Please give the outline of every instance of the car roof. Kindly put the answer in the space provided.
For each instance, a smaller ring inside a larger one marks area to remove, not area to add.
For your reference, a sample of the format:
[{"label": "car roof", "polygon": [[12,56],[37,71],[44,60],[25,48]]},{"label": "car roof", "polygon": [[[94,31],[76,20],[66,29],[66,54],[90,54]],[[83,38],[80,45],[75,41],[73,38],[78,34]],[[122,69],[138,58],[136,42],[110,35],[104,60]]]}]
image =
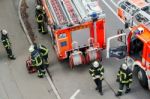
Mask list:
[{"label": "car roof", "polygon": [[150,40],[150,28],[143,24],[140,24],[139,26],[133,29],[133,31],[137,30],[139,28],[143,28],[144,29],[144,33],[142,33],[139,35],[137,35],[138,38],[144,42],[149,42]]},{"label": "car roof", "polygon": [[148,3],[143,0],[128,0],[128,1],[136,6],[141,9],[142,8],[149,5],[149,3]]}]

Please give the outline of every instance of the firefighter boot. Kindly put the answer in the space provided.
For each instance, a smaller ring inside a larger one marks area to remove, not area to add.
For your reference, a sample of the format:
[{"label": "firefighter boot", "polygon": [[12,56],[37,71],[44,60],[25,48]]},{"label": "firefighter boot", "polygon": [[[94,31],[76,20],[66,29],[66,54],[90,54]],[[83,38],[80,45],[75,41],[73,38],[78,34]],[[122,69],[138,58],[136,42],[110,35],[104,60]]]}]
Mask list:
[{"label": "firefighter boot", "polygon": [[43,70],[41,70],[42,75],[45,76],[46,72],[44,68]]},{"label": "firefighter boot", "polygon": [[16,58],[15,59],[14,55],[8,55],[8,58],[12,60],[15,60]]},{"label": "firefighter boot", "polygon": [[96,87],[95,90],[98,90],[98,87]]},{"label": "firefighter boot", "polygon": [[42,74],[38,74],[39,79],[40,78],[43,78],[43,74],[41,73]]},{"label": "firefighter boot", "polygon": [[122,92],[117,92],[119,93],[115,94],[117,97],[122,95]]},{"label": "firefighter boot", "polygon": [[38,76],[39,78],[43,78],[43,73],[38,71]]},{"label": "firefighter boot", "polygon": [[103,94],[102,90],[100,93],[99,91],[100,95],[104,95]]},{"label": "firefighter boot", "polygon": [[125,93],[128,93],[132,90],[129,88],[127,89],[126,89]]}]

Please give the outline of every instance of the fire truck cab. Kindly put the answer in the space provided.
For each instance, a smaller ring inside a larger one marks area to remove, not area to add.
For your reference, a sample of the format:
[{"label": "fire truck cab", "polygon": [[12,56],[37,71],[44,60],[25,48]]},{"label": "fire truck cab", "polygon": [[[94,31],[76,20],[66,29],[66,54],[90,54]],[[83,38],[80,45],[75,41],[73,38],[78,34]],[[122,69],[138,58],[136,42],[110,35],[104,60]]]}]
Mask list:
[{"label": "fire truck cab", "polygon": [[105,14],[101,8],[100,7],[97,0],[41,0],[47,16],[48,20],[48,29],[52,40],[53,46],[57,54],[58,59],[60,60],[69,59],[70,67],[73,68],[73,67],[78,65],[87,63],[96,59],[100,59],[100,49],[104,49],[105,47]]},{"label": "fire truck cab", "polygon": [[130,30],[129,34],[122,32],[122,33],[112,37],[108,38],[107,43],[107,58],[111,57],[115,57],[117,58],[119,56],[116,56],[113,54],[121,50],[115,50],[116,52],[110,48],[110,44],[109,44],[111,39],[119,38],[123,36],[127,37],[126,38],[124,42],[125,45],[127,49],[124,50],[125,54],[126,52],[126,57],[121,57],[126,59],[125,60],[125,61],[129,67],[133,70],[135,70],[136,67],[137,73],[138,74],[137,76],[142,86],[147,87],[150,89],[150,22],[149,22],[145,24],[141,24],[137,26],[135,26]]},{"label": "fire truck cab", "polygon": [[150,3],[148,3],[143,0],[121,0],[117,3],[118,7],[117,12],[119,17],[123,20],[125,20],[125,18],[128,19],[132,18],[130,17],[133,16],[140,11],[144,11],[145,12],[149,15],[150,15]]}]

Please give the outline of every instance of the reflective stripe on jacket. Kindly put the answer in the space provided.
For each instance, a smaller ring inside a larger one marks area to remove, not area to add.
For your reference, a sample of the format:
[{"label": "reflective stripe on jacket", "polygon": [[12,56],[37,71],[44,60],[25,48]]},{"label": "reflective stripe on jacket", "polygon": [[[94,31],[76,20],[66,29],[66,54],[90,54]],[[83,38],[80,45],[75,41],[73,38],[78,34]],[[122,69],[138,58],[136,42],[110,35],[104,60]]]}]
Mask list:
[{"label": "reflective stripe on jacket", "polygon": [[1,39],[3,44],[5,48],[10,48],[11,46],[11,44],[8,37],[6,36],[2,36]]},{"label": "reflective stripe on jacket", "polygon": [[42,65],[42,58],[39,53],[38,50],[36,50],[32,52],[31,55],[32,65],[34,66],[38,66]]},{"label": "reflective stripe on jacket", "polygon": [[39,47],[41,55],[44,56],[48,55],[49,50],[45,47],[46,46],[41,45]]},{"label": "reflective stripe on jacket", "polygon": [[128,68],[126,71],[120,68],[120,70],[118,72],[117,76],[119,79],[120,83],[131,83],[132,81],[132,71]]},{"label": "reflective stripe on jacket", "polygon": [[95,79],[100,78],[98,79],[102,80],[105,78],[103,76],[104,72],[104,68],[101,64],[98,68],[96,68],[92,66],[89,70],[89,72],[93,79]]},{"label": "reflective stripe on jacket", "polygon": [[44,22],[44,16],[41,14],[39,14],[36,19],[37,22],[40,23]]}]

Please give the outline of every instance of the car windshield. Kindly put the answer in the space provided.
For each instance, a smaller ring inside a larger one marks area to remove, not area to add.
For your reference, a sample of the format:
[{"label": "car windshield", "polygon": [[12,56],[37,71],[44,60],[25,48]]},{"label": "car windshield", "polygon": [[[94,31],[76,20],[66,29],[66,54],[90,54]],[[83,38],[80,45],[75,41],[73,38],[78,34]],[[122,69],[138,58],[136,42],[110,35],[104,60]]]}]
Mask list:
[{"label": "car windshield", "polygon": [[136,20],[141,23],[145,23],[149,21],[149,19],[145,17],[145,16],[140,13],[136,14],[138,15],[135,15]]},{"label": "car windshield", "polygon": [[145,6],[144,8],[141,9],[150,15],[150,5],[149,6]]}]

